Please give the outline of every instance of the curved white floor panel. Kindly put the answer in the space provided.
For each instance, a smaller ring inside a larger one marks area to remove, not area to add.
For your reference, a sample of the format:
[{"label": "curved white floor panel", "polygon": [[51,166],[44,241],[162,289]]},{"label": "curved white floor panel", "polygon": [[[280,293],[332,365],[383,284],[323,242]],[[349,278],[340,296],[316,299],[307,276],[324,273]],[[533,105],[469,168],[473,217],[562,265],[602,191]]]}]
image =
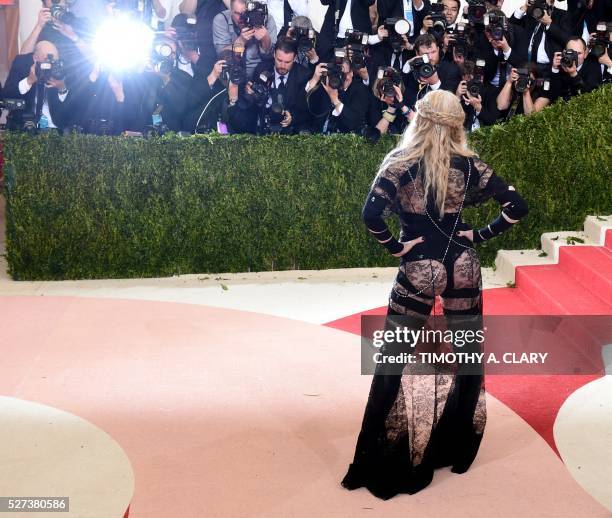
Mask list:
[{"label": "curved white floor panel", "polygon": [[559,411],[554,427],[554,437],[559,451],[566,466],[577,482],[592,496],[612,512],[612,375],[607,375],[582,387],[570,395]]},{"label": "curved white floor panel", "polygon": [[[0,497],[69,497],[69,512],[58,515],[82,518],[122,518],[130,503],[134,490],[134,475],[130,461],[121,447],[108,434],[84,419],[50,406],[11,397],[0,397],[0,456],[3,465],[0,474]],[[57,516],[57,513],[41,512],[26,512],[29,518]],[[2,516],[24,516],[20,513],[1,513]]]}]

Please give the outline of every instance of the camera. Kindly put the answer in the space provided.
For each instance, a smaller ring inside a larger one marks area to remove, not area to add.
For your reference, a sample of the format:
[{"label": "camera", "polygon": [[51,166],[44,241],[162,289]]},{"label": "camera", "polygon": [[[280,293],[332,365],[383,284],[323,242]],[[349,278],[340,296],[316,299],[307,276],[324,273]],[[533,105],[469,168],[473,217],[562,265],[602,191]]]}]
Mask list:
[{"label": "camera", "polygon": [[246,83],[246,64],[242,58],[242,54],[235,52],[231,52],[229,56],[227,57],[226,62],[222,67],[221,74],[221,79],[227,82],[231,82],[236,85],[240,85]]},{"label": "camera", "polygon": [[565,68],[571,68],[573,65],[578,66],[578,55],[576,51],[571,49],[567,49],[562,51],[561,56],[561,60],[560,65]]},{"label": "camera", "polygon": [[246,5],[246,11],[240,15],[240,19],[241,25],[250,29],[262,27],[266,25],[268,13],[267,5],[264,3],[256,1],[249,1]]},{"label": "camera", "polygon": [[349,58],[353,67],[358,70],[364,68],[366,65],[365,57],[368,40],[368,34],[350,29],[346,31],[345,36],[347,55]]},{"label": "camera", "polygon": [[610,47],[609,36],[610,31],[607,22],[598,22],[596,26],[596,32],[595,36],[589,43],[590,52],[594,57],[598,59],[605,54],[608,48]]},{"label": "camera", "polygon": [[286,37],[286,40],[294,44],[298,52],[305,53],[309,51],[314,48],[315,44],[315,33],[313,29],[304,27],[292,27],[292,31],[291,29],[292,37]]},{"label": "camera", "polygon": [[255,105],[262,107],[266,105],[270,94],[270,88],[275,72],[263,70],[258,76],[254,78],[251,88],[253,92],[253,101]]},{"label": "camera", "polygon": [[546,1],[547,0],[533,0],[528,7],[527,14],[531,15],[535,19],[539,21],[546,14],[550,12],[550,7]]},{"label": "camera", "polygon": [[35,72],[39,81],[46,83],[51,79],[61,80],[65,80],[65,72],[62,60],[55,60],[52,54],[48,54],[46,60],[41,62],[36,62]]},{"label": "camera", "polygon": [[151,59],[154,70],[163,74],[170,74],[174,67],[175,61],[173,55],[173,50],[171,45],[165,41],[158,41],[153,44]]},{"label": "camera", "polygon": [[[485,60],[477,59],[475,63],[472,70],[472,78],[467,84],[467,90],[470,96],[474,97],[481,96],[483,91],[484,83],[484,76]],[[466,62],[466,69],[468,68]]]},{"label": "camera", "polygon": [[281,93],[276,92],[276,94],[272,93],[272,103],[265,111],[263,118],[264,130],[267,133],[277,133],[283,130],[281,123],[285,117],[284,113],[285,109],[285,100]]},{"label": "camera", "polygon": [[472,25],[482,25],[484,22],[484,17],[486,13],[486,8],[484,0],[468,0],[468,22]]},{"label": "camera", "polygon": [[7,98],[5,99],[0,99],[0,110],[4,109],[10,111],[19,111],[25,109],[25,99],[13,99]]},{"label": "camera", "polygon": [[344,49],[335,49],[335,58],[334,62],[325,64],[326,69],[322,71],[321,76],[326,78],[326,84],[330,87],[337,90],[341,88],[345,80],[345,75],[342,69],[343,60],[346,56]]},{"label": "camera", "polygon": [[529,87],[531,82],[528,68],[518,68],[517,71],[518,75],[518,79],[516,81],[514,85],[515,89],[518,93],[522,93],[526,91]]},{"label": "camera", "polygon": [[488,13],[490,14],[485,14],[484,19],[485,30],[489,33],[494,41],[502,41],[506,27],[506,17],[503,15],[499,15],[495,13]]},{"label": "camera", "polygon": [[454,31],[450,32],[453,36],[449,43],[449,54],[453,55],[453,50],[457,57],[462,57],[466,58],[470,52],[472,44],[472,39],[470,31],[470,25],[466,26],[465,24],[457,24]]},{"label": "camera", "polygon": [[432,3],[430,9],[430,13],[428,15],[433,23],[433,27],[431,29],[431,33],[438,39],[444,38],[443,37],[447,27],[446,18],[444,14],[444,8],[443,4],[439,3]]},{"label": "camera", "polygon": [[69,11],[66,7],[60,5],[59,2],[61,0],[52,0],[52,4],[50,8],[50,13],[53,18],[58,21],[67,25],[73,25],[76,19],[73,13]]},{"label": "camera", "polygon": [[389,43],[394,53],[398,53],[402,51],[404,44],[403,35],[409,34],[411,27],[409,22],[402,18],[387,18],[384,22],[384,28],[388,31],[389,37]]},{"label": "camera", "polygon": [[411,70],[416,80],[418,81],[421,79],[426,79],[433,76],[436,71],[436,67],[429,62],[429,56],[425,53],[423,56],[419,56],[411,60],[410,64]]},{"label": "camera", "polygon": [[198,50],[199,46],[196,26],[197,20],[193,17],[186,17],[184,24],[177,25],[175,28],[177,41],[180,42],[182,49],[191,51]]},{"label": "camera", "polygon": [[387,97],[393,98],[396,94],[394,86],[400,87],[401,83],[401,73],[392,67],[379,67],[377,77],[379,81],[378,85],[379,93]]}]

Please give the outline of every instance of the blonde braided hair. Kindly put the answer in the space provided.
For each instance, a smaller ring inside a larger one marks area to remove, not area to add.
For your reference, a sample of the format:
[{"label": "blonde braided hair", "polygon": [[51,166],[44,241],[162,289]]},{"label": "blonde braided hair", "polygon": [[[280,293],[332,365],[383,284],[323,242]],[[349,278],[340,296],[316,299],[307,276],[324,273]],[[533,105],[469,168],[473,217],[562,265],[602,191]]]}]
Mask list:
[{"label": "blonde braided hair", "polygon": [[416,114],[402,136],[398,145],[387,154],[380,167],[377,176],[390,168],[405,168],[419,159],[423,167],[425,195],[432,193],[440,215],[443,217],[451,156],[471,157],[477,155],[467,145],[466,135],[463,125],[465,115],[459,100],[453,93],[442,90],[435,90],[428,93],[416,103]]}]

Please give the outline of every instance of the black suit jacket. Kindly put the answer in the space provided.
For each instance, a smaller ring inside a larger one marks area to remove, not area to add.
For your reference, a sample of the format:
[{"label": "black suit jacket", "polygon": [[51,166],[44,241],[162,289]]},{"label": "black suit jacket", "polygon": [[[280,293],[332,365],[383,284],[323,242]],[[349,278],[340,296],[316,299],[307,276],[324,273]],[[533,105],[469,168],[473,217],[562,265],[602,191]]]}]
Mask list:
[{"label": "black suit jacket", "polygon": [[[28,76],[33,62],[33,53],[17,55],[12,64],[3,92],[4,98],[13,98],[24,99],[26,104],[23,114],[34,114],[36,111],[35,99],[37,90],[40,95],[45,95],[47,100],[51,117],[54,125],[61,129],[71,124],[73,112],[71,108],[72,96],[70,89],[63,103],[58,96],[57,89],[53,88],[45,88],[42,84],[38,83],[34,84],[26,94],[22,95],[19,90],[19,82]],[[13,113],[10,117],[18,124],[21,118],[21,113]],[[68,84],[66,86],[70,88]]]},{"label": "black suit jacket", "polygon": [[[438,64],[436,68],[441,85],[440,89],[449,91],[455,93],[458,86],[462,78],[461,72],[458,66],[454,63],[443,61]],[[408,106],[413,107],[418,99],[422,98],[431,88],[429,85],[422,86],[417,82],[411,70],[410,74],[403,74],[403,79],[405,87],[404,97]]]},{"label": "black suit jacket", "polygon": [[[342,18],[347,4],[347,0],[321,0],[321,5],[328,6],[317,42],[317,52],[322,62],[329,61],[333,56],[334,43],[336,39],[335,28],[335,17],[336,7],[339,11],[338,23]],[[369,12],[369,7],[374,4],[375,0],[352,0],[351,5],[351,18],[354,30],[360,31],[368,34],[372,34],[372,27]]]},{"label": "black suit jacket", "polygon": [[[378,22],[378,26],[382,25],[387,18],[404,17],[403,0],[378,0],[377,5],[377,9],[379,17]],[[413,19],[414,25],[413,36],[408,39],[412,42],[419,36],[423,23],[424,17],[428,15],[431,9],[431,4],[429,0],[424,0],[423,8],[419,11],[415,9],[413,2],[412,7]]]},{"label": "black suit jacket", "polygon": [[559,88],[560,96],[567,100],[573,96],[592,91],[602,83],[601,67],[597,60],[587,57],[575,78],[572,77],[560,70],[558,74],[552,74],[553,78],[559,81]]},{"label": "black suit jacket", "polygon": [[[571,36],[571,20],[567,12],[554,7],[551,14],[552,22],[548,29],[541,28],[540,32],[546,34],[545,45],[545,50],[549,60],[552,63],[555,52],[559,52],[564,48],[567,41]],[[527,48],[528,49],[532,36],[537,27],[541,24],[530,15],[526,14],[519,20],[513,15],[508,21],[523,28],[525,33]],[[539,44],[534,39],[534,44],[532,50],[531,61],[536,63]]]},{"label": "black suit jacket", "polygon": [[496,106],[496,101],[498,93],[498,89],[489,84],[485,83],[481,94],[482,106],[480,113],[476,116],[474,109],[471,105],[467,105],[462,101],[461,103],[465,113],[464,127],[469,131],[473,124],[476,117],[477,117],[481,127],[494,124],[500,116]]},{"label": "black suit jacket", "polygon": [[608,21],[612,20],[612,0],[595,0],[592,9],[588,9],[584,6],[578,9],[578,0],[568,0],[568,15],[570,22],[570,30],[572,35],[578,36],[582,35],[584,23],[586,21],[589,34],[595,32],[597,23],[601,21]]},{"label": "black suit jacket", "polygon": [[310,104],[316,111],[319,116],[315,119],[314,124],[315,131],[322,132],[326,120],[329,114],[328,131],[333,132],[344,133],[357,132],[367,124],[367,118],[371,96],[369,87],[365,86],[361,80],[354,76],[351,83],[346,91],[339,90],[339,99],[344,105],[342,111],[339,116],[332,115],[333,107],[325,90],[319,84],[314,90],[310,92],[309,100]]}]

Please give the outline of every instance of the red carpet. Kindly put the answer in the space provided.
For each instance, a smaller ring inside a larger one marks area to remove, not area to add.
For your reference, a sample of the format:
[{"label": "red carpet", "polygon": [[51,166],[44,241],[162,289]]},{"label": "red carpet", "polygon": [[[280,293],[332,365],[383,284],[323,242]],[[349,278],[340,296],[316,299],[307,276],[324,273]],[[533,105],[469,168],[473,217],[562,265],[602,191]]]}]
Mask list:
[{"label": "red carpet", "polygon": [[[484,314],[490,315],[612,315],[612,230],[607,230],[604,246],[564,246],[559,249],[559,264],[516,267],[516,288],[497,288],[484,290]],[[486,382],[487,390],[519,415],[543,437],[558,455],[553,436],[553,425],[560,407],[572,392],[601,376],[596,375],[551,375],[547,376],[505,375],[488,376]],[[360,315],[385,315],[385,306],[330,322],[324,325],[360,335]],[[442,314],[438,301],[435,308],[436,314]],[[584,344],[585,350],[590,345]]]}]

